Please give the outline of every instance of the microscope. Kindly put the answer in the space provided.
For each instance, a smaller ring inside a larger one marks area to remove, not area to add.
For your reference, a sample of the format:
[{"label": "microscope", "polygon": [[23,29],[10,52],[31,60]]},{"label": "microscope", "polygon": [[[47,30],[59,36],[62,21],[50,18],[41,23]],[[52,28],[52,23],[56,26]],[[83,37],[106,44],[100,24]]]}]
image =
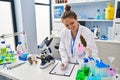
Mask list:
[{"label": "microscope", "polygon": [[36,57],[41,60],[40,67],[40,68],[44,68],[50,65],[51,64],[55,63],[55,59],[53,55],[50,47],[49,46],[51,43],[53,39],[54,38],[50,38],[50,40],[47,36],[41,43],[38,47],[40,51],[40,53],[39,57]]},{"label": "microscope", "polygon": [[100,33],[99,28],[98,26],[94,26],[94,38],[97,39],[99,38],[99,33],[100,35],[99,31]]}]

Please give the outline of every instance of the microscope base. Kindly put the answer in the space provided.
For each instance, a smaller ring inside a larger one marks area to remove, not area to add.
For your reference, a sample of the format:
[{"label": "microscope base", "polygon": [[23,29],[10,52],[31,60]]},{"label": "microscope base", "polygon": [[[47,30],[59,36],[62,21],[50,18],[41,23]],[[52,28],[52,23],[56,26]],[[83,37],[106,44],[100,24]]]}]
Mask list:
[{"label": "microscope base", "polygon": [[43,69],[52,64],[55,63],[55,60],[50,60],[52,61],[48,62],[44,65],[40,65],[40,68]]}]

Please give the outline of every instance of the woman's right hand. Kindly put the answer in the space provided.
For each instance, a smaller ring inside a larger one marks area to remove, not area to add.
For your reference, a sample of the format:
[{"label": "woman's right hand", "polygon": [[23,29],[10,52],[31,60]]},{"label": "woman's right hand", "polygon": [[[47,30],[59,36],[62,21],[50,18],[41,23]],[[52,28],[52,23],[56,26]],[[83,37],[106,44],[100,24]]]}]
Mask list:
[{"label": "woman's right hand", "polygon": [[60,66],[62,70],[66,69],[67,65],[68,67],[68,62],[62,62]]},{"label": "woman's right hand", "polygon": [[85,48],[86,57],[88,57],[92,56],[92,50],[89,48]]}]

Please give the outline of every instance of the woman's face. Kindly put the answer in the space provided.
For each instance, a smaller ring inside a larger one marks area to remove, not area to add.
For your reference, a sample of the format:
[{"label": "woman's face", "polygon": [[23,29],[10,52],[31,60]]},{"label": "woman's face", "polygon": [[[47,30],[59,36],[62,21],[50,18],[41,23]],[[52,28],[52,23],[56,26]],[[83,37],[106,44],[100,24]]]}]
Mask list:
[{"label": "woman's face", "polygon": [[78,28],[78,21],[76,19],[72,18],[66,18],[62,20],[63,23],[66,27],[67,28],[72,31],[76,31]]}]

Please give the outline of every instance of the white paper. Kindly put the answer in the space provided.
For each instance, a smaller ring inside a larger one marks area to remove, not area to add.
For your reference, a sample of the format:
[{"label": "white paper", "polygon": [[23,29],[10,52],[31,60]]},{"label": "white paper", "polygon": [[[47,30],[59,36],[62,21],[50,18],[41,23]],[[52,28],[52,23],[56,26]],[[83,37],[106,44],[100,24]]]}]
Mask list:
[{"label": "white paper", "polygon": [[58,62],[53,68],[50,72],[50,74],[53,74],[65,76],[70,76],[72,72],[72,71],[74,68],[75,64],[68,63],[68,67],[67,65],[66,69],[62,70],[61,67],[61,62]]}]

